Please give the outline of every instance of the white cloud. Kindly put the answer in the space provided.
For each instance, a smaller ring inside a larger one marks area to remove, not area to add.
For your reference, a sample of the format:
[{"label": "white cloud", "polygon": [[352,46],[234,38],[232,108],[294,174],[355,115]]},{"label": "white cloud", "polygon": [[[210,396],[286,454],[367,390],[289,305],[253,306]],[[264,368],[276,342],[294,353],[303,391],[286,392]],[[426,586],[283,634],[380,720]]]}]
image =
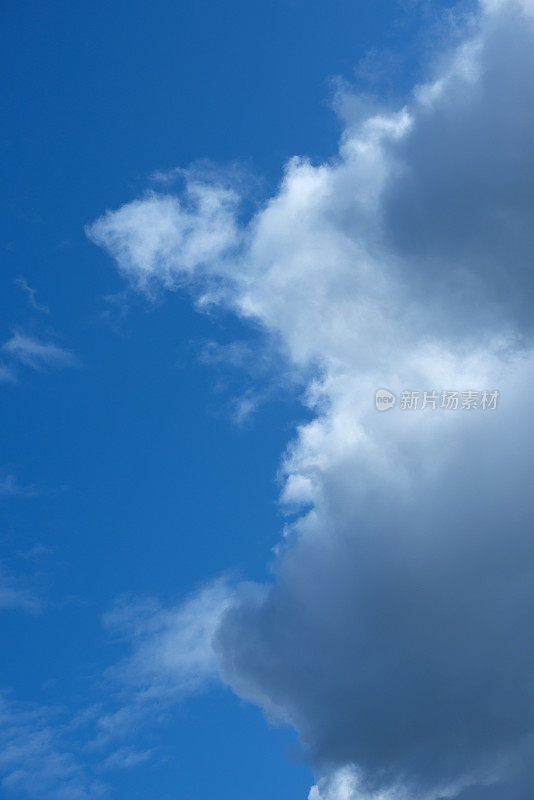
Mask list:
[{"label": "white cloud", "polygon": [[[405,794],[394,788],[388,790],[369,793],[362,784],[357,770],[349,767],[344,767],[325,778],[321,779],[318,785],[313,786],[309,794],[308,800],[408,800]],[[440,795],[441,800],[445,800],[446,795]]]},{"label": "white cloud", "polygon": [[[4,798],[21,797],[38,800],[94,800],[109,793],[100,776],[110,771],[134,769],[149,760],[158,752],[164,752],[164,747],[143,746],[145,735],[155,723],[162,724],[171,709],[190,695],[205,690],[219,681],[218,662],[213,649],[212,639],[223,615],[233,602],[233,592],[226,580],[218,579],[177,605],[165,608],[154,601],[123,600],[105,616],[104,622],[108,631],[120,640],[127,651],[127,655],[101,675],[91,691],[97,692],[98,702],[84,707],[55,709],[21,704],[0,693],[0,780]],[[0,609],[5,601],[11,605],[30,603],[29,595],[24,599],[21,593],[3,596],[3,585],[12,586],[0,579]]]},{"label": "white cloud", "polygon": [[62,724],[58,714],[51,709],[31,709],[15,703],[0,695],[0,777],[4,797],[25,797],[37,800],[94,800],[104,794],[104,786],[100,783],[89,779],[78,761],[62,740]]},{"label": "white cloud", "polygon": [[26,293],[28,297],[28,301],[31,306],[36,310],[45,313],[49,314],[50,310],[48,306],[40,303],[36,300],[37,291],[28,284],[25,278],[22,277],[15,280],[15,283],[21,287]]},{"label": "white cloud", "polygon": [[296,389],[301,391],[305,383],[304,376],[298,376],[297,381],[293,370],[271,337],[257,336],[252,341],[234,341],[224,344],[214,341],[204,342],[200,349],[200,361],[214,370],[218,378],[213,389],[217,393],[219,409],[221,396],[230,394],[229,415],[234,422],[239,425],[249,422],[251,418],[263,405],[276,399],[286,399],[294,394]]},{"label": "white cloud", "polygon": [[41,602],[29,588],[23,586],[14,578],[4,573],[2,566],[0,564],[0,611],[11,609],[15,609],[27,611],[34,613],[38,612],[41,607]]},{"label": "white cloud", "polygon": [[13,371],[8,367],[0,363],[0,383],[11,383],[16,382],[16,377]]},{"label": "white cloud", "polygon": [[114,674],[120,678],[121,682],[137,688],[147,687],[152,691],[178,696],[201,688],[217,676],[217,660],[212,647],[212,639],[222,616],[231,604],[232,593],[225,581],[217,580],[174,608],[163,608],[155,601],[123,601],[104,617],[105,626],[116,635],[127,640],[132,648],[132,654],[113,669]]},{"label": "white cloud", "polygon": [[[145,199],[123,206],[119,211],[110,212],[86,229],[88,235],[97,244],[106,246],[115,258],[122,272],[141,290],[150,293],[161,287],[172,288],[186,281],[189,276],[196,275],[213,261],[234,250],[238,243],[238,230],[233,218],[238,197],[226,188],[215,188],[193,181],[189,183],[183,200],[167,195],[150,194]],[[175,264],[180,263],[180,270],[176,271]]]},{"label": "white cloud", "polygon": [[152,757],[154,753],[154,749],[142,750],[136,750],[132,748],[123,747],[116,750],[105,760],[103,765],[105,769],[130,769],[144,763]]},{"label": "white cloud", "polygon": [[[269,332],[299,375],[314,367],[306,399],[316,418],[300,427],[284,458],[286,500],[310,506],[288,530],[279,552],[274,584],[261,590],[244,587],[219,624],[215,638],[221,672],[238,694],[262,706],[270,717],[292,723],[308,748],[319,776],[310,800],[437,800],[444,797],[478,800],[491,790],[491,800],[522,800],[530,783],[534,730],[532,605],[534,601],[533,499],[530,484],[534,468],[534,430],[531,423],[534,365],[532,342],[534,177],[534,28],[530,2],[485,2],[462,44],[439,59],[433,80],[415,90],[407,107],[351,120],[349,102],[339,154],[318,167],[301,158],[289,162],[279,192],[246,224],[240,224],[238,200],[225,186],[192,184],[183,199],[155,194],[107,214],[89,229],[92,239],[109,250],[133,286],[149,293],[186,284],[202,299],[220,302]],[[372,407],[375,388],[392,389],[501,389],[502,404],[495,414],[378,412]],[[182,663],[169,659],[169,668],[181,676]]]},{"label": "white cloud", "polygon": [[22,485],[14,474],[8,474],[1,478],[0,479],[0,496],[34,497],[40,494],[42,491],[35,486]]},{"label": "white cloud", "polygon": [[131,653],[106,672],[116,700],[97,718],[95,745],[100,746],[129,735],[133,725],[148,724],[155,716],[163,715],[179,701],[212,686],[219,680],[218,661],[213,648],[213,637],[225,612],[229,609],[233,601],[233,591],[225,580],[219,579],[176,606],[167,608],[152,600],[124,600],[103,618],[106,628],[126,644]]},{"label": "white cloud", "polygon": [[75,366],[79,361],[72,352],[49,342],[43,342],[19,331],[15,331],[11,338],[2,345],[2,351],[12,359],[32,368],[38,370],[48,367],[58,367]]}]

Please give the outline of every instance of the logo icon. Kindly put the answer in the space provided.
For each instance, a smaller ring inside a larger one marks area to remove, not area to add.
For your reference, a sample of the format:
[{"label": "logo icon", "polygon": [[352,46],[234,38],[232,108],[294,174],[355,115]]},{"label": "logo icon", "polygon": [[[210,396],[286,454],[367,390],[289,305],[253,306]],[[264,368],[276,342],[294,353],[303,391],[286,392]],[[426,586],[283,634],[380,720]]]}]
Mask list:
[{"label": "logo icon", "polygon": [[375,395],[375,405],[377,410],[382,412],[393,408],[396,402],[396,397],[393,393],[386,389],[377,389]]}]

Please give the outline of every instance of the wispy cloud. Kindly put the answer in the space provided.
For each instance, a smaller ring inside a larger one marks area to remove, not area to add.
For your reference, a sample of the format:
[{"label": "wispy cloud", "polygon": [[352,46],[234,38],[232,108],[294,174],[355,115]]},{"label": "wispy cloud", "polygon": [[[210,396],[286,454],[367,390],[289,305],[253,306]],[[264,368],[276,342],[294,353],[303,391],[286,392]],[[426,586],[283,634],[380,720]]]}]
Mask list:
[{"label": "wispy cloud", "polygon": [[212,640],[222,614],[232,603],[233,591],[225,579],[218,579],[203,588],[183,602],[173,607],[164,607],[154,600],[124,600],[118,603],[115,608],[104,616],[104,625],[111,634],[128,643],[132,653],[117,665],[110,674],[124,684],[136,688],[150,687],[152,691],[157,688],[160,693],[172,696],[189,693],[201,688],[217,677],[218,671]]},{"label": "wispy cloud", "polygon": [[41,610],[42,604],[39,598],[28,588],[23,586],[13,577],[4,573],[1,563],[0,566],[0,611],[5,610],[15,610],[26,611],[32,613],[37,613]]},{"label": "wispy cloud", "polygon": [[252,417],[264,405],[275,400],[293,398],[296,391],[302,389],[305,384],[305,370],[299,371],[292,369],[285,354],[275,341],[267,337],[255,334],[247,340],[237,340],[226,343],[208,341],[201,344],[199,354],[200,361],[218,373],[220,377],[213,387],[215,392],[231,396],[228,411],[232,420],[238,425],[249,423]]},{"label": "wispy cloud", "polygon": [[37,559],[43,556],[50,555],[53,551],[53,549],[40,543],[36,543],[36,544],[29,548],[25,550],[20,550],[17,554],[19,558],[28,559]]},{"label": "wispy cloud", "polygon": [[232,604],[234,597],[233,590],[226,580],[220,579],[209,584],[179,605],[167,608],[154,600],[123,600],[103,618],[105,626],[110,633],[124,642],[131,653],[108,670],[106,676],[117,692],[118,706],[101,715],[98,720],[95,744],[102,744],[127,735],[134,722],[138,725],[149,721],[155,713],[160,714],[187,696],[204,690],[218,681],[218,661],[212,641],[223,614]]},{"label": "wispy cloud", "polygon": [[165,606],[154,600],[123,599],[103,618],[106,631],[121,642],[126,652],[125,657],[109,668],[94,685],[97,699],[93,704],[71,709],[27,706],[12,701],[0,692],[0,776],[5,797],[23,797],[35,800],[94,800],[106,790],[98,776],[110,771],[135,769],[163,749],[144,742],[154,724],[162,725],[175,705],[191,694],[207,689],[218,681],[218,670],[213,638],[222,616],[233,602],[233,590],[226,580],[220,578],[177,605]]},{"label": "wispy cloud", "polygon": [[130,747],[121,747],[114,751],[107,757],[103,763],[104,769],[130,769],[139,765],[147,761],[156,753],[154,748],[140,750]]},{"label": "wispy cloud", "polygon": [[62,367],[75,366],[79,363],[78,358],[70,351],[50,342],[45,342],[19,331],[15,331],[10,339],[2,345],[2,351],[15,361],[36,370],[54,367],[58,368]]},{"label": "wispy cloud", "polygon": [[15,383],[17,379],[15,374],[12,369],[7,366],[0,364],[0,383]]},{"label": "wispy cloud", "polygon": [[104,794],[105,788],[102,783],[89,777],[87,771],[72,752],[71,747],[64,739],[65,727],[64,715],[57,710],[45,708],[37,709],[13,702],[6,695],[0,695],[0,775],[2,779],[3,797],[23,797],[32,800],[95,800]]},{"label": "wispy cloud", "polygon": [[9,497],[36,497],[43,493],[43,490],[34,485],[25,485],[21,484],[16,476],[12,474],[8,474],[0,478],[0,496]]},{"label": "wispy cloud", "polygon": [[37,293],[35,289],[29,286],[25,278],[22,277],[15,279],[15,283],[21,287],[27,294],[29,303],[36,310],[48,314],[51,312],[48,306],[43,304],[38,303],[36,297]]}]

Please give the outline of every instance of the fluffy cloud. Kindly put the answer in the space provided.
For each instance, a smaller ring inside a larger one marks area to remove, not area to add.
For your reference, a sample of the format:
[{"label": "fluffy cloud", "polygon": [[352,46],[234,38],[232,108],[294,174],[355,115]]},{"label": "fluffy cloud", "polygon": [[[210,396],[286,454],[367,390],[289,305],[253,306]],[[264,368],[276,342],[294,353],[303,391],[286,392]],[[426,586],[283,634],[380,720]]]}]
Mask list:
[{"label": "fluffy cloud", "polygon": [[[207,186],[192,178],[188,183],[183,198],[153,194],[122,207],[119,211],[108,213],[87,229],[88,234],[95,243],[106,247],[117,261],[120,269],[137,287],[148,293],[155,291],[162,285],[168,288],[174,288],[192,276],[198,281],[200,272],[221,256],[234,250],[238,243],[238,229],[233,221],[239,196],[228,188]],[[175,269],[178,262],[181,269]]]},{"label": "fluffy cloud", "polygon": [[[288,164],[279,191],[246,223],[241,222],[237,192],[192,178],[183,197],[153,194],[106,215],[89,229],[90,237],[109,251],[133,286],[148,293],[187,284],[201,300],[221,303],[265,328],[297,373],[314,370],[305,396],[315,419],[300,427],[282,462],[286,480],[283,498],[301,513],[289,527],[278,551],[275,582],[265,587],[243,586],[213,632],[221,672],[239,695],[263,707],[271,719],[292,723],[307,746],[319,777],[309,800],[521,800],[529,795],[534,729],[532,612],[534,607],[533,474],[534,447],[531,408],[534,391],[531,334],[534,156],[534,7],[530,1],[490,0],[467,23],[463,42],[438,57],[432,79],[415,89],[407,107],[347,120],[337,157],[317,167],[297,157]],[[373,407],[374,389],[385,386],[392,390],[501,389],[501,404],[495,412],[393,411],[380,415]]]}]

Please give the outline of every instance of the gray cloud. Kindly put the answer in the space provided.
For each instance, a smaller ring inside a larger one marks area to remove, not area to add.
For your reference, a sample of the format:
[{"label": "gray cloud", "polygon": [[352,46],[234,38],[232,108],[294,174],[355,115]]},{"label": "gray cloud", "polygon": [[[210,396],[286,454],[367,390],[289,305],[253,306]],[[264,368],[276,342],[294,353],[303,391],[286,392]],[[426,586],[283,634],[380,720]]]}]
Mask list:
[{"label": "gray cloud", "polygon": [[[112,254],[133,286],[146,292],[188,284],[201,302],[220,302],[267,331],[300,376],[312,369],[305,400],[315,418],[299,428],[283,459],[283,500],[301,515],[288,525],[277,555],[275,580],[267,586],[242,586],[213,635],[223,677],[239,695],[261,706],[272,720],[293,724],[308,749],[318,777],[309,800],[522,800],[527,796],[534,730],[532,613],[534,605],[533,495],[530,486],[534,455],[532,412],[534,364],[530,326],[534,142],[532,138],[534,9],[531,1],[487,0],[466,27],[464,41],[438,59],[433,79],[416,89],[407,107],[347,120],[338,156],[322,166],[293,158],[276,195],[246,224],[240,224],[238,198],[225,187],[195,185],[180,199],[157,194],[108,213],[90,229],[90,236]],[[373,391],[380,386],[402,389],[500,388],[502,403],[494,415],[434,412],[378,414],[372,406]]]},{"label": "gray cloud", "polygon": [[411,277],[421,280],[421,292],[437,287],[442,299],[446,287],[461,304],[466,314],[483,300],[496,318],[502,312],[531,332],[531,309],[534,285],[532,254],[534,246],[533,216],[534,150],[531,143],[534,124],[534,53],[532,47],[532,20],[526,17],[521,3],[508,2],[479,22],[477,35],[456,52],[434,93],[422,91],[417,101],[413,126],[408,134],[392,146],[390,154],[399,171],[384,193],[383,222],[390,246],[412,266]]}]

